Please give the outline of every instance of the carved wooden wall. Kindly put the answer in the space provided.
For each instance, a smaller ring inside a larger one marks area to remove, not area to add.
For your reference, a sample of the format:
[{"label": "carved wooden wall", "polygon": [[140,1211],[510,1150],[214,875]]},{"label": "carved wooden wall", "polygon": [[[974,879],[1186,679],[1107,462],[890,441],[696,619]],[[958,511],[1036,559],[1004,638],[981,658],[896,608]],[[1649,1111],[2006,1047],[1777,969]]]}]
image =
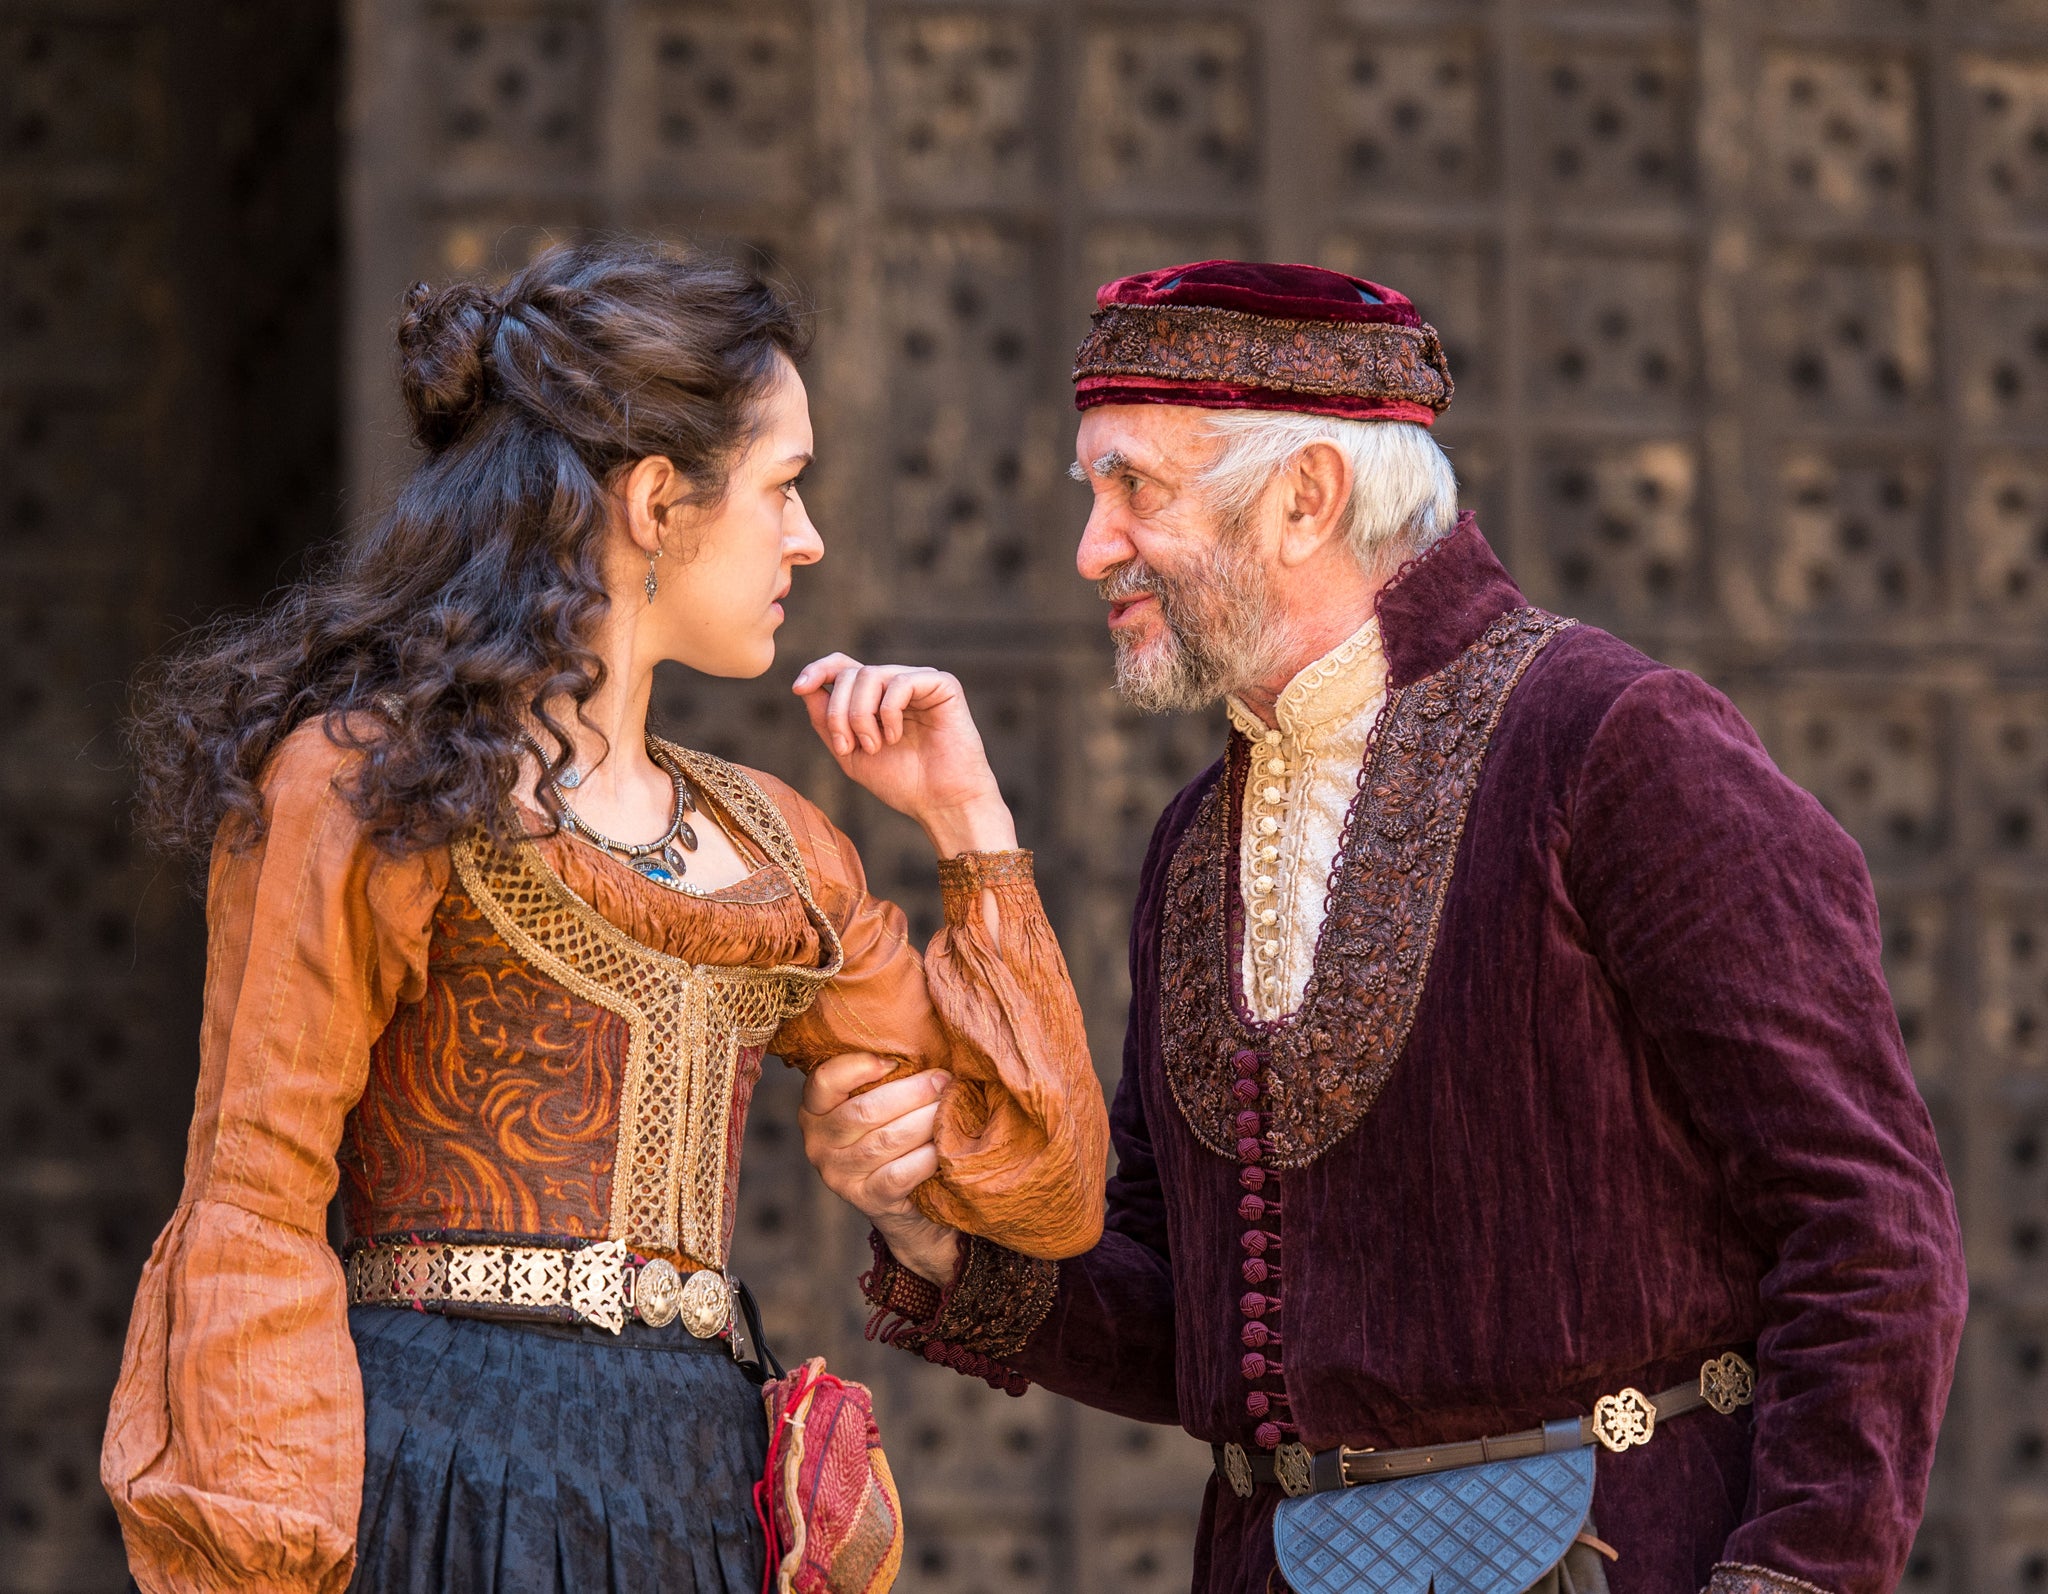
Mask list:
[{"label": "carved wooden wall", "polygon": [[[862,842],[873,876],[932,925],[923,844],[830,773],[784,689],[795,663],[831,645],[946,662],[966,677],[1048,887],[1106,1080],[1118,1069],[1126,904],[1152,816],[1216,741],[1206,720],[1138,720],[1108,698],[1099,609],[1068,565],[1086,500],[1071,483],[1066,365],[1097,281],[1129,269],[1222,253],[1324,261],[1407,288],[1447,335],[1460,393],[1443,428],[1470,500],[1529,592],[1715,678],[1866,846],[1884,901],[1890,977],[1963,1206],[1978,1299],[1911,1591],[2048,1591],[2048,0],[615,0],[350,0],[345,319],[334,304],[334,15],[317,4],[14,0],[0,22],[0,406],[0,948],[0,1227],[15,1251],[0,1275],[0,1590],[112,1591],[121,1577],[92,1462],[134,1272],[175,1191],[191,1073],[197,945],[190,910],[125,840],[113,723],[122,675],[173,616],[260,591],[334,512],[330,336],[345,331],[346,515],[372,512],[405,456],[389,392],[395,300],[412,277],[502,273],[544,239],[591,227],[649,231],[759,254],[810,287],[823,334],[809,371],[823,451],[811,500],[831,555],[798,584],[782,666],[763,683],[666,686],[664,712],[682,737],[769,766],[824,797]],[[859,1342],[859,1226],[817,1191],[795,1144],[793,1077],[764,1088],[749,1142],[741,1258],[786,1349],[823,1349],[874,1380],[913,1519],[906,1591],[1173,1590],[1184,1586],[1202,1456],[1176,1434],[1103,1420],[1036,1393],[1016,1402]]]}]

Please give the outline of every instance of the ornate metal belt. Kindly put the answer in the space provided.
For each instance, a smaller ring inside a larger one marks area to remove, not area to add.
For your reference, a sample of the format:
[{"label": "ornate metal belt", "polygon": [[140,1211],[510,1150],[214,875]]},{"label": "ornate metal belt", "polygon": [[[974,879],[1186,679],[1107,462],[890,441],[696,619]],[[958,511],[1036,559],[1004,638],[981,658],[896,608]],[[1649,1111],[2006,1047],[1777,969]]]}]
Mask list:
[{"label": "ornate metal belt", "polygon": [[1515,1433],[1446,1444],[1381,1451],[1340,1447],[1316,1453],[1296,1441],[1281,1445],[1272,1457],[1252,1456],[1237,1442],[1212,1447],[1216,1471],[1241,1498],[1249,1498],[1259,1483],[1277,1483],[1289,1497],[1579,1448],[1597,1443],[1614,1454],[1650,1442],[1659,1423],[1706,1405],[1726,1416],[1754,1399],[1756,1371],[1741,1354],[1730,1352],[1703,1363],[1696,1383],[1676,1386],[1651,1397],[1631,1387],[1597,1401],[1591,1417],[1565,1419]]},{"label": "ornate metal belt", "polygon": [[516,1244],[404,1241],[360,1245],[349,1252],[345,1264],[350,1304],[392,1304],[509,1318],[582,1321],[618,1334],[630,1316],[657,1329],[679,1319],[693,1336],[704,1340],[729,1333],[734,1319],[734,1286],[720,1270],[708,1268],[686,1273],[664,1258],[641,1258],[620,1241],[604,1241],[570,1249]]}]

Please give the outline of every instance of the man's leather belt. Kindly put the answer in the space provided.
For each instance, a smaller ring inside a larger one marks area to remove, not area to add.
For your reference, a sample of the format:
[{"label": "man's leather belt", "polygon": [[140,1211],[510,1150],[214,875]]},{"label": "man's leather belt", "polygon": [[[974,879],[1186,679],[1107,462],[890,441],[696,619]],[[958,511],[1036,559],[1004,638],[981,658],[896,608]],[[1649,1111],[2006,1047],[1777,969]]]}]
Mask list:
[{"label": "man's leather belt", "polygon": [[1338,1447],[1314,1454],[1296,1441],[1281,1445],[1272,1457],[1252,1455],[1237,1443],[1212,1446],[1216,1471],[1240,1497],[1248,1498],[1258,1484],[1276,1484],[1291,1497],[1445,1471],[1456,1468],[1570,1450],[1597,1443],[1615,1454],[1650,1441],[1660,1423],[1706,1405],[1725,1415],[1753,1400],[1756,1371],[1743,1356],[1731,1352],[1703,1363],[1696,1383],[1676,1386],[1650,1398],[1632,1387],[1597,1401],[1592,1416],[1564,1419],[1503,1436],[1384,1451]]},{"label": "man's leather belt", "polygon": [[350,1304],[386,1304],[455,1309],[472,1315],[588,1323],[618,1334],[630,1316],[657,1329],[677,1320],[699,1340],[730,1334],[735,1320],[733,1283],[719,1270],[703,1269],[686,1274],[666,1259],[639,1257],[620,1241],[603,1241],[572,1248],[505,1243],[409,1241],[358,1244],[347,1256],[345,1264]]}]

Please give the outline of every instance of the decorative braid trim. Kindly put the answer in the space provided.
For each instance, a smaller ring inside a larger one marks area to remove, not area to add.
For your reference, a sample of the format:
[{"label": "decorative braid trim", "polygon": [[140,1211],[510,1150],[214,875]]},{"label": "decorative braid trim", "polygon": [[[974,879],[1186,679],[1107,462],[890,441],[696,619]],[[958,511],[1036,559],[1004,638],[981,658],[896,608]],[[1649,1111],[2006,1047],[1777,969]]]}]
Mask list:
[{"label": "decorative braid trim", "polygon": [[1722,1563],[1717,1565],[1703,1594],[1835,1594],[1832,1590],[1796,1577],[1756,1565],[1740,1563]]},{"label": "decorative braid trim", "polygon": [[1051,1313],[1057,1290],[1059,1264],[1022,1255],[984,1239],[969,1236],[959,1277],[945,1293],[933,1326],[935,1337],[999,1359],[1016,1355]]},{"label": "decorative braid trim", "polygon": [[1023,1256],[975,1236],[964,1235],[960,1262],[954,1280],[942,1290],[901,1266],[877,1232],[870,1234],[875,1266],[860,1281],[865,1298],[873,1308],[865,1337],[906,1350],[1018,1396],[1030,1383],[1004,1363],[1018,1353],[1050,1313],[1057,1292],[1058,1264]]},{"label": "decorative braid trim", "polygon": [[1329,680],[1352,670],[1361,658],[1376,654],[1384,657],[1384,639],[1376,618],[1364,625],[1341,645],[1311,665],[1289,683],[1276,703],[1276,710],[1295,707],[1313,695]]},{"label": "decorative braid trim", "polygon": [[938,874],[946,923],[955,929],[969,922],[969,915],[977,911],[981,892],[1006,888],[1036,890],[1032,852],[1024,849],[993,852],[968,852],[938,861]]},{"label": "decorative braid trim", "polygon": [[1112,306],[1098,310],[1075,358],[1074,380],[1119,376],[1261,388],[1316,397],[1401,400],[1439,414],[1450,402],[1453,386],[1439,336],[1430,326],[1290,320],[1207,306]]},{"label": "decorative braid trim", "polygon": [[1009,883],[1035,883],[1034,854],[1026,848],[999,851],[967,852],[938,860],[938,877],[942,890],[949,895],[972,892]]}]

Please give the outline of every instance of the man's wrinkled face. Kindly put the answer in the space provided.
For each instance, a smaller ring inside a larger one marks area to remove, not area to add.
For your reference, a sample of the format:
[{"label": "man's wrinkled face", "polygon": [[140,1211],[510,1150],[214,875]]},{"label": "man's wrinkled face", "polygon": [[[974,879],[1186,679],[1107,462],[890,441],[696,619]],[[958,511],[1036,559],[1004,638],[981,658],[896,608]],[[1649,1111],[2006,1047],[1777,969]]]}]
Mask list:
[{"label": "man's wrinkled face", "polygon": [[1207,428],[1207,412],[1179,405],[1104,406],[1085,412],[1079,428],[1074,476],[1091,487],[1095,501],[1077,553],[1077,568],[1108,604],[1119,693],[1147,712],[1197,709],[1268,675],[1284,647],[1282,628],[1273,624],[1258,527],[1219,514],[1200,481],[1222,446]]}]

